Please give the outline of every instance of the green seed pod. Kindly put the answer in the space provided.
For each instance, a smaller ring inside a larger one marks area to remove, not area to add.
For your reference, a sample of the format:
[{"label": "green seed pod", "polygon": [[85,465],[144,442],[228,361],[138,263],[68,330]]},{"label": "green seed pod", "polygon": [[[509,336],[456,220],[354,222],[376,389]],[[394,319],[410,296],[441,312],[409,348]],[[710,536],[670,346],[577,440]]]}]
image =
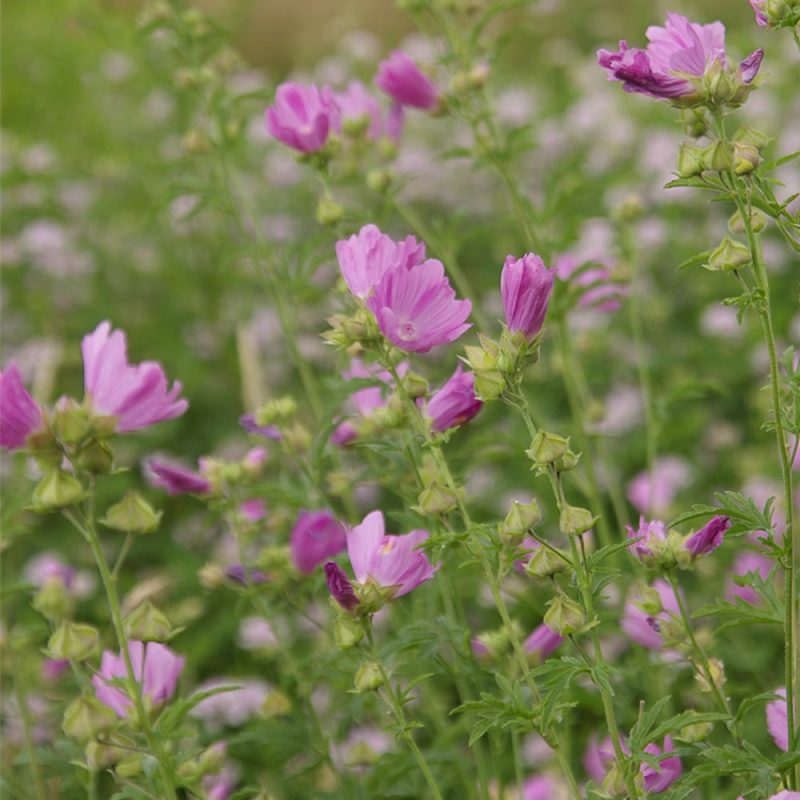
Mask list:
[{"label": "green seed pod", "polygon": [[135,491],[129,491],[122,500],[108,508],[104,517],[101,521],[106,527],[126,533],[143,534],[148,534],[153,532],[158,528],[162,514],[154,510],[141,494]]},{"label": "green seed pod", "polygon": [[97,630],[89,625],[64,620],[50,637],[47,647],[49,655],[53,658],[77,661],[82,661],[94,655],[99,650],[99,634]]}]

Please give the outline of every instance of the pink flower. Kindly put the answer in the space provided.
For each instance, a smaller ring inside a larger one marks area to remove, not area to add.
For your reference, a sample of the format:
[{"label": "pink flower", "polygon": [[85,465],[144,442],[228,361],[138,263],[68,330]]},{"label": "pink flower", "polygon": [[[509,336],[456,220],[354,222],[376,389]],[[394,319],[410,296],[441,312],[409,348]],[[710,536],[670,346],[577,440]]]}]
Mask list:
[{"label": "pink flower", "polygon": [[201,720],[208,729],[215,731],[225,726],[234,727],[241,727],[258,712],[269,695],[271,688],[269,684],[257,678],[237,677],[217,677],[207,680],[197,688],[198,692],[225,687],[236,687],[229,690],[216,693],[204,698],[191,709],[190,716]]},{"label": "pink flower", "polygon": [[238,513],[248,521],[252,523],[258,522],[266,516],[267,508],[265,501],[261,498],[251,498],[240,503],[238,507]]},{"label": "pink flower", "polygon": [[[645,789],[649,793],[659,793],[664,791],[678,779],[682,772],[682,764],[678,755],[660,757],[659,762],[659,767],[655,768],[644,762],[639,767],[644,778]],[[656,756],[673,751],[674,747],[670,736],[666,736],[661,747],[654,743],[649,744],[643,749],[647,753]]]},{"label": "pink flower", "polygon": [[777,747],[788,753],[788,744],[789,740],[787,714],[786,690],[782,688],[775,691],[775,694],[779,695],[784,699],[772,701],[766,704],[765,710],[768,730],[774,741]]},{"label": "pink flower", "polygon": [[626,525],[628,538],[633,539],[639,538],[639,541],[633,542],[629,547],[630,552],[642,562],[654,556],[653,548],[658,548],[657,542],[665,542],[667,538],[667,529],[665,524],[659,520],[646,521],[644,516],[640,516],[638,530]]},{"label": "pink flower", "polygon": [[345,91],[336,93],[335,100],[341,114],[342,124],[348,120],[357,121],[364,120],[368,123],[367,134],[369,139],[376,140],[385,136],[398,141],[402,132],[403,120],[403,111],[401,106],[393,105],[385,120],[379,103],[368,91],[361,81],[351,81]]},{"label": "pink flower", "polygon": [[731,572],[731,577],[727,584],[725,597],[731,602],[737,598],[754,605],[760,603],[760,596],[752,587],[739,585],[733,580],[733,576],[744,576],[754,572],[766,581],[770,573],[774,562],[766,556],[756,552],[748,551],[740,554],[734,562]]},{"label": "pink flower", "polygon": [[215,774],[203,776],[202,785],[205,800],[227,800],[232,794],[238,783],[238,773],[233,767],[224,767],[221,771]]},{"label": "pink flower", "polygon": [[110,322],[105,321],[92,333],[85,336],[82,342],[85,390],[91,401],[93,410],[98,414],[116,418],[116,430],[121,433],[134,431],[155,423],[181,416],[188,407],[188,401],[179,397],[182,386],[177,380],[170,389],[163,368],[158,362],[146,361],[134,366],[128,363],[126,337],[122,331],[112,331]]},{"label": "pink flower", "polygon": [[409,269],[422,263],[425,259],[425,244],[418,242],[412,235],[397,243],[382,232],[375,225],[369,224],[347,239],[338,241],[336,245],[336,253],[342,275],[349,289],[353,295],[362,299],[366,298],[389,270],[396,267],[403,267]]},{"label": "pink flower", "polygon": [[428,111],[434,110],[438,106],[440,94],[438,88],[428,77],[423,74],[412,59],[405,53],[401,51],[393,51],[389,58],[380,63],[375,81],[378,88],[390,97],[400,106],[408,106]]},{"label": "pink flower", "polygon": [[672,456],[665,456],[656,460],[651,477],[646,470],[640,473],[627,486],[627,496],[629,500],[638,511],[645,514],[665,515],[678,491],[687,486],[690,480],[690,470],[686,461],[680,457]]},{"label": "pink flower", "polygon": [[260,426],[256,423],[254,414],[246,414],[239,417],[239,423],[246,432],[252,434],[278,441],[282,440],[282,435],[275,426]]},{"label": "pink flower", "polygon": [[169,494],[173,495],[189,493],[202,495],[210,492],[212,488],[210,482],[201,473],[193,471],[179,465],[153,457],[146,462],[146,474],[152,486],[163,489]]},{"label": "pink flower", "polygon": [[543,775],[534,775],[525,780],[523,787],[522,800],[551,800],[555,795],[555,788],[552,781],[547,777]]},{"label": "pink flower", "polygon": [[48,658],[43,661],[41,671],[42,679],[46,682],[55,682],[63,673],[69,669],[70,665],[69,660],[63,659],[52,659]]},{"label": "pink flower", "polygon": [[317,566],[330,557],[342,552],[348,546],[345,528],[330,511],[324,509],[312,511],[301,510],[291,532],[290,549],[292,562],[298,571],[310,575]]},{"label": "pink flower", "polygon": [[[646,49],[630,48],[624,40],[619,43],[619,52],[613,52],[602,49],[598,51],[598,64],[608,71],[608,79],[621,81],[626,91],[645,94],[657,98],[690,98],[698,92],[697,79],[702,78],[710,67],[728,70],[728,61],[725,51],[725,29],[720,21],[701,26],[680,15],[671,13],[667,15],[666,27],[650,26],[646,32],[649,43]],[[763,51],[757,49],[743,61],[738,70],[741,81],[745,84],[752,82],[759,69]]]},{"label": "pink flower", "polygon": [[708,554],[719,547],[722,543],[725,532],[732,526],[728,516],[719,515],[714,517],[704,526],[688,538],[684,543],[684,548],[695,558]]},{"label": "pink flower", "polygon": [[546,624],[542,623],[526,638],[523,644],[523,648],[525,652],[534,658],[537,662],[541,662],[548,658],[551,653],[555,651],[564,640],[562,636],[550,628]]},{"label": "pink flower", "polygon": [[465,322],[471,311],[470,300],[457,300],[446,276],[443,265],[438,260],[427,260],[418,266],[408,270],[405,266],[398,266],[386,272],[367,301],[370,310],[374,313],[381,331],[387,339],[399,348],[407,352],[428,352],[432,347],[454,341],[472,326]]},{"label": "pink flower", "polygon": [[39,588],[43,587],[48,582],[53,580],[58,581],[67,589],[72,589],[76,575],[76,569],[62,561],[57,555],[51,552],[43,552],[32,557],[25,567],[25,577],[30,583]]},{"label": "pink flower", "polygon": [[272,136],[290,147],[304,153],[309,153],[321,150],[330,133],[338,129],[340,122],[340,113],[330,88],[326,87],[307,86],[291,82],[278,85],[273,106],[266,109],[265,116],[267,130]]},{"label": "pink flower", "polygon": [[615,281],[613,275],[613,265],[605,255],[599,255],[588,258],[568,253],[558,256],[555,265],[556,273],[560,279],[569,283],[580,291],[578,306],[588,308],[596,308],[604,312],[613,312],[619,310],[623,298],[628,294],[628,288]]},{"label": "pink flower", "polygon": [[465,373],[459,363],[456,370],[449,380],[425,403],[421,403],[424,407],[424,413],[431,421],[431,426],[434,431],[441,432],[458,427],[472,419],[482,408],[483,402],[476,397],[474,389],[475,379],[473,373]]},{"label": "pink flower", "polygon": [[389,592],[392,598],[401,597],[434,576],[435,570],[425,553],[417,548],[429,537],[426,530],[415,530],[407,534],[398,536],[385,534],[385,524],[382,512],[374,511],[365,517],[361,524],[351,529],[347,535],[347,546],[349,558],[357,581],[363,585],[370,581]]},{"label": "pink flower", "polygon": [[42,412],[40,406],[34,401],[25,388],[17,365],[12,361],[4,371],[0,371],[0,446],[12,450],[24,447],[27,437],[38,430],[42,423]]},{"label": "pink flower", "polygon": [[349,612],[354,610],[358,606],[360,601],[356,595],[352,584],[344,571],[333,560],[325,563],[326,580],[329,591],[334,600],[343,608]]},{"label": "pink flower", "polygon": [[800,800],[800,792],[788,790],[784,790],[770,797],[769,800]]},{"label": "pink flower", "polygon": [[[136,681],[141,684],[145,704],[151,708],[157,707],[168,701],[174,694],[178,679],[185,665],[185,659],[177,655],[165,645],[154,642],[145,644],[139,641],[131,641],[128,646]],[[92,679],[97,699],[112,709],[121,717],[126,717],[133,702],[125,689],[112,685],[111,681],[128,678],[123,652],[116,654],[110,651],[103,651],[100,670]]]},{"label": "pink flower", "polygon": [[610,736],[607,736],[602,742],[598,742],[597,737],[592,734],[583,757],[583,765],[587,774],[595,783],[599,784],[603,781],[609,766],[615,759],[613,747]]},{"label": "pink flower", "polygon": [[651,586],[658,592],[663,609],[660,613],[654,616],[649,615],[639,607],[640,598],[635,592],[626,600],[621,626],[624,632],[629,638],[648,649],[661,650],[664,646],[664,641],[659,629],[662,623],[669,620],[671,616],[678,616],[680,612],[678,602],[672,587],[664,579],[656,579]]},{"label": "pink flower", "polygon": [[555,271],[547,268],[540,257],[529,252],[520,259],[516,259],[512,256],[507,256],[501,275],[501,290],[508,329],[513,333],[519,331],[530,341],[539,333],[544,322],[554,281]]},{"label": "pink flower", "polygon": [[749,0],[752,8],[755,14],[756,21],[759,26],[764,27],[768,25],[768,19],[765,13],[766,0]]}]

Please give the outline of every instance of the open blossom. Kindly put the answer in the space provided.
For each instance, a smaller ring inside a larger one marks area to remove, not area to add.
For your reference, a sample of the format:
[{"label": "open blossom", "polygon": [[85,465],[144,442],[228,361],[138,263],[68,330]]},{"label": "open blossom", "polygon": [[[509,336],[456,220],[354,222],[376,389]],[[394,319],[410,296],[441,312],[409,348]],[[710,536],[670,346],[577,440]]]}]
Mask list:
[{"label": "open blossom", "polygon": [[425,245],[419,242],[412,236],[408,236],[402,241],[394,241],[373,224],[367,224],[358,233],[336,243],[336,253],[342,275],[349,289],[353,295],[362,299],[366,298],[387,272],[394,267],[403,267],[409,269],[422,263],[425,259]]},{"label": "open blossom", "polygon": [[639,522],[638,530],[630,526],[625,527],[629,539],[640,539],[631,543],[629,550],[640,560],[645,560],[653,557],[655,549],[659,547],[658,543],[666,541],[668,532],[665,524],[658,520],[646,521],[642,515]]},{"label": "open blossom", "polygon": [[640,513],[661,515],[666,514],[676,494],[690,482],[690,469],[688,464],[684,459],[674,456],[664,456],[657,459],[653,466],[652,474],[644,471],[635,476],[627,486],[627,498]]},{"label": "open blossom", "polygon": [[726,516],[719,515],[714,517],[704,526],[688,538],[684,544],[685,549],[695,558],[710,553],[722,544],[723,538],[725,533],[731,526],[730,519]]},{"label": "open blossom", "polygon": [[[129,644],[129,652],[136,681],[141,684],[145,704],[152,708],[167,702],[174,694],[178,679],[185,665],[185,659],[177,655],[167,646],[156,642],[145,643],[132,640]],[[110,682],[119,679],[127,679],[127,672],[123,654],[104,651],[102,655],[100,670],[92,679],[97,699],[112,709],[121,717],[127,717],[133,702],[125,690],[114,685]]]},{"label": "open blossom", "polygon": [[19,369],[12,361],[4,371],[0,371],[0,446],[12,450],[22,448],[28,436],[38,430],[42,423],[42,412],[40,407],[33,399],[24,387]]},{"label": "open blossom", "polygon": [[472,306],[470,300],[458,300],[445,274],[444,266],[439,261],[431,259],[409,270],[404,266],[397,266],[387,272],[375,287],[374,292],[367,300],[368,306],[375,316],[381,331],[387,339],[399,348],[407,352],[427,352],[435,346],[455,341],[472,326],[464,321],[470,316]]},{"label": "open blossom", "polygon": [[786,690],[782,688],[775,692],[784,699],[771,701],[767,704],[765,709],[767,721],[767,728],[777,747],[788,753],[788,730],[787,713]]},{"label": "open blossom", "polygon": [[290,551],[292,562],[298,571],[307,574],[312,573],[316,567],[330,557],[342,552],[347,545],[345,528],[330,511],[323,509],[312,511],[300,511],[291,533],[290,544]]},{"label": "open blossom", "polygon": [[238,677],[216,677],[206,681],[198,687],[197,691],[201,692],[224,687],[232,687],[227,691],[221,691],[204,698],[192,708],[189,715],[202,721],[209,730],[216,731],[225,726],[238,727],[243,725],[259,711],[271,690],[271,686],[260,678]]},{"label": "open blossom", "polygon": [[408,106],[429,111],[435,109],[439,103],[440,93],[435,84],[425,75],[421,71],[412,58],[402,51],[394,51],[389,58],[380,63],[375,81],[377,87],[401,106]]},{"label": "open blossom", "polygon": [[624,633],[632,640],[649,649],[658,650],[664,648],[664,640],[660,631],[661,625],[672,617],[678,616],[680,612],[678,601],[671,586],[664,579],[656,579],[652,585],[660,597],[663,610],[654,616],[648,614],[639,607],[640,598],[635,591],[626,601],[621,626]]},{"label": "open blossom", "polygon": [[[649,793],[659,793],[664,791],[672,785],[680,776],[682,772],[682,766],[680,757],[675,755],[659,758],[659,766],[656,768],[644,762],[639,766],[644,779],[645,790]],[[674,750],[673,742],[670,736],[666,736],[661,747],[654,743],[649,744],[644,748],[645,752],[654,756],[659,756],[663,753],[668,753]]]},{"label": "open blossom", "polygon": [[523,644],[524,651],[536,661],[541,662],[545,660],[564,640],[562,636],[542,622],[526,639]]},{"label": "open blossom", "polygon": [[327,141],[329,134],[337,130],[340,122],[340,113],[331,89],[288,82],[277,87],[273,106],[266,109],[265,116],[267,130],[272,136],[290,147],[304,153],[319,151]]},{"label": "open blossom", "polygon": [[556,788],[552,780],[548,777],[544,775],[535,775],[526,779],[523,785],[522,796],[522,800],[550,800],[555,797]]},{"label": "open blossom", "polygon": [[739,598],[745,602],[755,605],[760,602],[760,596],[752,587],[739,585],[733,580],[733,576],[742,576],[752,573],[759,575],[763,580],[767,580],[774,565],[774,561],[768,557],[758,552],[747,551],[740,554],[736,559],[731,570],[731,575],[727,584],[725,596],[729,601]]},{"label": "open blossom", "polygon": [[[626,91],[645,94],[657,98],[691,98],[698,93],[697,81],[711,68],[728,70],[728,61],[725,51],[725,27],[720,21],[705,25],[697,24],[678,14],[669,13],[664,27],[650,26],[646,32],[649,43],[646,49],[632,48],[623,39],[619,44],[619,51],[613,52],[602,49],[598,51],[598,64],[607,70],[609,80],[621,81]],[[755,50],[739,65],[738,76],[743,84],[751,83],[760,68],[763,51]]]},{"label": "open blossom", "polygon": [[395,104],[385,117],[377,100],[367,89],[361,81],[351,81],[344,91],[335,93],[335,101],[340,111],[342,124],[346,126],[348,120],[354,122],[365,121],[368,139],[376,140],[385,136],[395,141],[399,140],[403,126],[403,111],[401,106]]},{"label": "open blossom", "polygon": [[460,364],[451,378],[424,404],[424,413],[431,421],[431,426],[434,431],[441,432],[460,426],[474,417],[483,406],[483,402],[476,397],[474,388],[475,378],[472,373],[465,372]]},{"label": "open blossom", "polygon": [[128,363],[126,336],[121,330],[112,331],[110,322],[105,321],[92,333],[85,336],[82,342],[85,390],[96,413],[116,418],[115,429],[121,433],[134,431],[158,422],[181,416],[188,407],[188,401],[180,397],[182,385],[177,381],[169,388],[163,367],[158,362],[146,361],[134,366]]},{"label": "open blossom", "polygon": [[211,492],[211,482],[200,473],[155,457],[146,461],[146,473],[152,485],[165,490],[168,494],[173,495],[189,493],[202,495]]},{"label": "open blossom", "polygon": [[507,326],[512,333],[521,332],[529,341],[538,334],[544,322],[554,281],[555,271],[547,268],[540,257],[529,252],[519,259],[510,256],[506,258],[501,276],[501,289]]}]

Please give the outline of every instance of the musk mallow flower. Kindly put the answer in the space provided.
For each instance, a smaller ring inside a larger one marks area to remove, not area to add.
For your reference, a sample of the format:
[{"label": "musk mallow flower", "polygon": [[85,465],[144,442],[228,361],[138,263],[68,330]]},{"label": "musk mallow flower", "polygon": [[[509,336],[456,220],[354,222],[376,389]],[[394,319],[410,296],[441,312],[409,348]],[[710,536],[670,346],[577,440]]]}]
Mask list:
[{"label": "musk mallow flower", "polygon": [[335,249],[342,277],[353,295],[361,299],[365,299],[388,271],[395,267],[404,267],[409,269],[422,263],[425,259],[425,245],[419,242],[412,236],[407,236],[404,240],[395,241],[385,234],[374,224],[367,224],[358,233],[337,242]]},{"label": "musk mallow flower", "polygon": [[762,50],[753,51],[735,70],[731,70],[725,51],[725,27],[720,21],[705,25],[697,24],[678,14],[669,13],[664,27],[650,26],[646,32],[649,43],[646,49],[630,48],[625,40],[620,41],[618,52],[602,49],[597,52],[598,64],[608,71],[608,80],[622,81],[624,90],[654,97],[699,104],[703,102],[702,79],[709,76],[712,94],[714,90],[714,76],[725,72],[730,74],[733,81],[728,81],[728,95],[723,100],[741,102],[733,82],[738,82],[741,89],[747,87],[753,80],[758,72],[763,54]]},{"label": "musk mallow flower", "polygon": [[749,0],[751,6],[754,12],[756,21],[759,26],[764,27],[768,26],[768,19],[765,12],[766,0]]},{"label": "musk mallow flower", "polygon": [[145,473],[152,486],[163,489],[170,495],[187,494],[185,493],[202,495],[207,494],[212,490],[211,482],[200,472],[192,470],[175,463],[156,457],[151,457],[145,464]]},{"label": "musk mallow flower", "polygon": [[380,63],[375,80],[376,86],[400,106],[407,106],[432,112],[439,105],[440,93],[436,86],[419,68],[410,56],[402,51],[393,51],[389,58]]},{"label": "musk mallow flower", "polygon": [[94,413],[115,418],[115,430],[120,433],[131,432],[161,421],[181,416],[188,407],[188,401],[180,397],[182,386],[176,380],[170,389],[163,367],[158,362],[146,361],[134,366],[128,363],[126,336],[121,330],[112,331],[110,322],[105,321],[92,333],[85,336],[82,342],[85,390]]},{"label": "musk mallow flower", "polygon": [[472,373],[464,371],[460,363],[451,377],[426,403],[422,403],[425,416],[431,420],[431,428],[436,432],[441,432],[461,426],[478,414],[484,403],[475,396],[475,378]]},{"label": "musk mallow flower", "polygon": [[666,736],[661,747],[654,743],[649,743],[643,751],[658,758],[658,767],[654,767],[645,762],[641,763],[640,770],[644,778],[644,784],[646,792],[656,794],[665,791],[682,775],[682,765],[680,757],[676,754],[670,755],[662,755],[674,751],[673,741],[670,736]]},{"label": "musk mallow flower", "polygon": [[42,410],[25,389],[20,372],[13,360],[4,371],[0,371],[0,446],[10,450],[15,450],[24,447],[27,437],[38,430],[42,424]]},{"label": "musk mallow flower", "polygon": [[531,252],[518,259],[510,255],[506,258],[501,275],[501,290],[507,327],[511,333],[520,332],[530,342],[541,330],[546,315],[555,277],[555,271],[547,268],[540,257]]},{"label": "musk mallow flower", "polygon": [[523,649],[530,659],[536,663],[540,663],[547,659],[564,640],[562,636],[543,622],[523,641]]},{"label": "musk mallow flower", "polygon": [[326,142],[330,134],[338,129],[340,122],[340,112],[330,88],[287,82],[277,87],[273,105],[266,110],[265,119],[267,130],[272,136],[288,146],[303,153],[311,153],[320,150]]},{"label": "musk mallow flower", "polygon": [[725,533],[731,526],[729,517],[722,515],[716,515],[707,524],[687,538],[684,544],[685,549],[695,558],[708,554],[719,547],[722,543]]},{"label": "musk mallow flower", "polygon": [[[175,654],[168,646],[155,642],[130,641],[128,650],[132,664],[135,680],[140,684],[145,705],[150,708],[158,707],[168,701],[174,694],[178,680],[185,664],[184,658]],[[121,717],[126,717],[134,704],[126,689],[115,683],[119,679],[127,680],[128,675],[123,654],[104,650],[102,655],[100,669],[92,680],[97,698]]]},{"label": "musk mallow flower", "polygon": [[644,516],[640,516],[639,525],[635,530],[632,526],[626,526],[627,537],[634,540],[629,546],[629,551],[641,561],[648,563],[656,556],[667,541],[668,533],[666,526],[662,521],[656,520],[646,521]]},{"label": "musk mallow flower", "polygon": [[661,610],[654,613],[649,613],[641,607],[646,603],[642,592],[633,591],[626,601],[621,626],[623,631],[630,639],[651,650],[661,650],[665,645],[662,629],[664,625],[669,623],[680,614],[678,600],[672,587],[665,580],[658,578],[652,584],[652,588],[658,594]]},{"label": "musk mallow flower", "polygon": [[758,575],[763,580],[767,580],[775,563],[772,559],[761,553],[750,551],[746,551],[737,556],[733,564],[726,587],[725,598],[731,602],[738,598],[747,603],[754,605],[758,604],[761,599],[759,594],[750,585],[740,585],[734,578],[754,573]]},{"label": "musk mallow flower", "polygon": [[305,574],[311,574],[319,564],[343,551],[348,544],[344,525],[327,509],[319,510],[300,510],[290,537],[290,555],[293,564],[298,571]]},{"label": "musk mallow flower", "polygon": [[403,265],[388,270],[367,299],[367,305],[375,316],[381,332],[394,345],[407,352],[427,352],[435,346],[453,342],[472,326],[464,321],[470,316],[472,306],[470,300],[458,300],[445,274],[444,266],[438,260],[430,259],[410,269]]},{"label": "musk mallow flower", "polygon": [[398,141],[402,132],[403,122],[403,111],[401,106],[395,104],[385,116],[378,101],[367,89],[362,82],[357,80],[349,83],[344,91],[335,93],[335,101],[340,111],[342,127],[346,133],[349,128],[355,131],[366,130],[367,137],[373,141],[385,137]]},{"label": "musk mallow flower", "polygon": [[775,691],[775,694],[780,695],[782,699],[772,701],[766,704],[765,710],[768,730],[774,741],[777,747],[788,753],[788,732],[787,711],[786,690],[782,688]]}]

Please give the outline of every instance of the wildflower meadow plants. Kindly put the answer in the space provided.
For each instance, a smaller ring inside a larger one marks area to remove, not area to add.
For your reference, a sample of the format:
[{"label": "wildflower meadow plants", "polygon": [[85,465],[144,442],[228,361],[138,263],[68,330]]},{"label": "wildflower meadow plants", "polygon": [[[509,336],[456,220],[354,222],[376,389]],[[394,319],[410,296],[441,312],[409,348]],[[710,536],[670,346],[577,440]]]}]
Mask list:
[{"label": "wildflower meadow plants", "polygon": [[[4,353],[0,375],[0,443],[3,449],[2,792],[12,798],[471,798],[800,799],[800,352],[798,172],[800,4],[788,0],[698,4],[697,21],[674,11],[655,20],[650,4],[598,9],[537,2],[401,0],[411,32],[400,44],[353,30],[318,65],[274,79],[247,65],[218,21],[178,1],[146,3],[136,21],[78,0],[54,27],[51,7],[37,0],[8,12],[20,36],[6,37],[3,244]],[[82,100],[56,76],[79,70]]]}]

